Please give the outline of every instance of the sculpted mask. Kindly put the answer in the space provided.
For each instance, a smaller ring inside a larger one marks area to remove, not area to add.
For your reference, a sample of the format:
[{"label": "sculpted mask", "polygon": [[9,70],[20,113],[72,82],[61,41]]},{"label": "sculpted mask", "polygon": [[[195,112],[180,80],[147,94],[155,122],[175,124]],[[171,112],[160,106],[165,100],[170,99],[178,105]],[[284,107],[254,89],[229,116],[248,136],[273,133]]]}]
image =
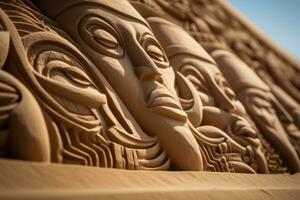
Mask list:
[{"label": "sculpted mask", "polygon": [[152,27],[154,32],[157,30],[157,36],[164,47],[173,68],[177,71],[179,71],[187,77],[193,84],[196,88],[204,106],[212,106],[221,108],[223,110],[238,113],[243,113],[245,112],[244,108],[239,101],[236,100],[234,93],[220,71],[217,67],[215,62],[201,46],[190,36],[180,28],[171,24],[167,25],[167,21],[164,20],[165,23],[160,24],[154,20],[148,20]]},{"label": "sculpted mask", "polygon": [[202,161],[197,144],[187,124],[187,118],[186,114],[182,109],[178,101],[174,87],[174,73],[160,45],[154,37],[149,28],[147,23],[131,6],[127,1],[106,1],[102,0],[76,1],[65,1],[59,5],[53,5],[52,1],[45,0],[36,2],[39,7],[44,10],[50,17],[55,19],[73,39],[96,65],[108,81],[144,131],[151,136],[157,136],[162,146],[166,151],[177,168],[188,170],[197,170],[202,169]]},{"label": "sculpted mask", "polygon": [[[86,145],[81,144],[80,140],[95,137],[100,131],[102,126],[100,116],[97,110],[101,105],[106,103],[106,99],[104,95],[99,92],[87,72],[87,67],[92,67],[89,63],[79,51],[70,43],[56,34],[34,24],[27,23],[27,26],[19,27],[17,31],[11,23],[9,28],[14,37],[12,41],[13,47],[16,52],[10,56],[10,66],[7,66],[7,70],[24,80],[31,90],[37,97],[43,109],[50,137],[52,149],[52,161],[56,162],[77,163],[99,166],[99,159],[96,152]],[[21,9],[16,5],[5,5],[5,10],[16,10]],[[21,18],[14,18],[14,23],[22,24],[26,17]],[[22,40],[17,37],[18,33],[23,35]],[[76,148],[69,147],[76,142]],[[27,20],[31,20],[29,15]]]},{"label": "sculpted mask", "polygon": [[[81,164],[106,167],[111,167],[126,168],[116,164],[121,159],[116,159],[122,152],[113,153],[115,145],[110,143],[103,130],[107,130],[109,126],[117,125],[117,121],[110,115],[106,102],[106,97],[99,88],[100,84],[95,82],[93,76],[101,77],[93,64],[69,42],[54,31],[40,22],[38,17],[28,14],[30,8],[13,4],[4,4],[0,4],[9,14],[13,10],[15,13],[11,20],[16,24],[19,24],[16,29],[13,24],[8,23],[9,30],[12,34],[12,44],[13,50],[9,58],[9,64],[6,69],[22,80],[36,96],[43,111],[49,134],[51,143],[51,147],[52,161],[76,164]],[[133,151],[128,151],[123,149],[129,158],[135,157]],[[133,169],[137,166],[132,161]],[[24,14],[20,17],[21,10]]]},{"label": "sculpted mask", "polygon": [[[252,162],[258,162],[258,166],[253,166],[254,168],[258,167],[260,172],[267,172],[267,167],[265,158],[261,150],[261,145],[254,131],[246,120],[234,113],[238,113],[242,116],[245,112],[243,105],[235,98],[235,94],[232,90],[220,71],[217,67],[215,62],[197,42],[183,30],[175,25],[161,18],[150,17],[147,20],[152,28],[154,33],[165,49],[171,64],[175,71],[182,74],[190,81],[191,81],[203,103],[203,119],[201,124],[196,125],[196,127],[207,125],[214,126],[224,131],[237,142],[251,151],[251,153],[257,160]],[[183,92],[178,89],[180,94]],[[202,113],[202,110],[197,111]]]},{"label": "sculpted mask", "polygon": [[212,53],[212,55],[221,67],[223,73],[237,94],[238,98],[242,101],[251,117],[253,119],[264,135],[281,154],[286,159],[288,166],[292,172],[298,172],[300,167],[299,159],[295,151],[289,141],[286,133],[276,114],[276,112],[274,108],[278,106],[275,97],[271,93],[269,88],[248,66],[232,53],[221,50],[217,50]]}]

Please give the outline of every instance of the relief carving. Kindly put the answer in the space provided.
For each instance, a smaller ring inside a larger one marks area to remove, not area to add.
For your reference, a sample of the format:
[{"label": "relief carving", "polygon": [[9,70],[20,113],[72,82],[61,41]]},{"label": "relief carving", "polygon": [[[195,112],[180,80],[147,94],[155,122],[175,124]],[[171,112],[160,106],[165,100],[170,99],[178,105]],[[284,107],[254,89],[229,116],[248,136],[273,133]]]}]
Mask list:
[{"label": "relief carving", "polygon": [[[13,66],[17,66],[14,62],[20,62],[18,70],[11,67],[7,69],[18,76],[19,71],[25,79],[27,84],[31,86],[31,90],[38,95],[40,104],[44,112],[51,142],[52,150],[52,161],[56,162],[73,163],[106,167],[112,167],[133,169],[144,168],[155,169],[159,163],[161,168],[167,168],[168,164],[167,156],[161,151],[156,139],[148,137],[145,139],[136,138],[129,135],[120,127],[118,122],[111,113],[107,105],[106,97],[99,88],[110,87],[103,85],[107,82],[101,82],[102,75],[98,72],[90,61],[72,44],[60,36],[53,30],[49,31],[49,27],[34,32],[36,24],[32,22],[25,27],[18,29],[18,32],[25,33],[21,40],[17,37],[13,38],[14,45],[20,48],[15,48],[17,52],[11,60]],[[2,5],[7,10],[12,8],[18,9],[17,5],[6,4]],[[9,31],[17,36],[17,32],[12,25]],[[12,20],[17,24],[17,18],[11,16]],[[96,75],[98,80],[93,80]],[[141,167],[138,161],[141,160]]]},{"label": "relief carving", "polygon": [[[235,98],[235,94],[217,67],[215,62],[197,42],[183,30],[174,24],[160,18],[151,17],[147,19],[155,34],[164,47],[170,62],[175,71],[185,76],[193,85],[197,89],[197,94],[200,98],[204,109],[197,112],[203,112],[203,119],[200,124],[197,124],[196,127],[209,125],[216,127],[223,131],[238,143],[248,150],[250,160],[246,161],[257,170],[264,173],[268,172],[266,160],[262,152],[262,145],[257,137],[256,133],[251,126],[243,116],[247,115],[243,105]],[[180,95],[187,90],[182,91],[178,88]]]},{"label": "relief carving", "polygon": [[1,45],[0,52],[0,157],[36,161],[50,162],[50,148],[48,134],[42,113],[35,99],[22,83],[21,83],[14,77],[2,69],[10,64],[6,60],[10,50],[10,33],[7,24],[9,20],[2,10],[0,8],[0,41]]},{"label": "relief carving", "polygon": [[269,87],[242,61],[233,54],[227,51],[219,50],[212,53],[213,56],[219,65],[221,70],[237,94],[238,97],[245,106],[248,112],[266,138],[270,141],[283,156],[286,160],[291,171],[295,172],[299,171],[299,158],[294,149],[289,141],[288,136],[283,127],[277,115],[276,110],[282,110],[276,99],[272,94]]},{"label": "relief carving", "polygon": [[[229,14],[225,9],[220,1],[188,1],[190,0],[180,1],[148,0],[149,1],[135,0],[131,0],[132,4],[142,13],[144,17],[152,17],[159,16],[174,22],[182,27],[202,45],[210,53],[219,49],[229,50],[232,46],[230,44],[229,36],[232,29],[236,29],[236,34],[244,33],[246,30],[242,30],[242,26],[238,19],[236,19]],[[293,136],[289,138],[298,152],[298,131],[296,127],[297,121],[297,110],[299,110],[299,105],[294,101],[287,98],[288,95],[282,91],[278,92],[278,86],[275,85],[272,77],[267,70],[272,70],[271,68],[267,69],[265,67],[257,67],[260,69],[255,72],[262,77],[268,77],[270,81],[266,83],[272,88],[277,87],[277,95],[275,89],[271,89],[275,96],[280,94],[279,101],[287,109],[295,108],[293,112],[294,121],[284,115],[280,118],[283,124],[288,121],[287,125],[284,126],[288,133]],[[273,147],[260,131],[256,130],[259,134],[259,137],[265,148],[269,168],[272,173],[276,172],[285,171],[284,165],[274,151]],[[250,54],[255,55],[261,53],[261,49],[258,48]],[[290,76],[295,68],[295,66],[289,66],[288,68]],[[253,121],[247,116],[242,116],[250,122]],[[281,83],[288,84],[288,80],[282,80]],[[234,34],[231,34],[233,40],[237,38]],[[251,40],[253,45],[257,47],[257,43]],[[178,10],[181,12],[172,12],[171,10]],[[261,60],[258,62],[262,66],[261,63],[266,63]],[[237,54],[241,53],[244,51],[238,51]],[[230,30],[226,28],[230,26]],[[265,58],[262,55],[261,58]],[[294,90],[291,87],[289,89]]]},{"label": "relief carving", "polygon": [[[99,167],[138,170],[197,170],[225,172],[258,173],[276,173],[289,172],[294,173],[300,171],[300,137],[299,86],[297,66],[290,62],[257,36],[220,1],[167,0],[67,0],[59,2],[48,0],[5,0],[0,2],[0,157],[36,161],[76,164]],[[286,63],[287,74],[282,75]]]},{"label": "relief carving", "polygon": [[[52,1],[39,1],[38,3],[40,8],[44,9],[46,13],[57,21],[81,48],[86,55],[92,60],[98,69],[105,77],[145,133],[151,136],[157,137],[162,147],[170,157],[175,166],[180,169],[191,170],[198,170],[202,169],[202,159],[196,141],[191,132],[188,126],[186,113],[180,107],[173,85],[175,76],[174,73],[161,49],[160,45],[154,37],[144,19],[133,9],[129,3],[124,1],[120,2],[94,1],[67,1],[55,7],[49,5]],[[182,146],[179,152],[176,146]],[[79,13],[74,18],[73,13]]]},{"label": "relief carving", "polygon": [[0,118],[0,157],[34,161],[50,162],[50,148],[48,134],[44,119],[41,111],[36,101],[30,92],[15,78],[2,70],[0,70]]},{"label": "relief carving", "polygon": [[[216,49],[231,49],[247,64],[253,69],[261,72],[256,72],[264,82],[269,79],[267,83],[270,88],[273,85],[281,87],[284,91],[280,99],[285,99],[289,94],[296,102],[299,111],[299,77],[300,67],[299,63],[290,58],[276,48],[268,41],[250,25],[243,21],[237,13],[229,6],[227,2],[222,1],[218,1],[173,0],[169,1],[163,0],[131,0],[135,6],[147,6],[156,13],[175,22],[186,30],[192,36],[209,52]],[[179,12],[172,12],[177,9]],[[286,105],[286,110],[290,107]]]}]

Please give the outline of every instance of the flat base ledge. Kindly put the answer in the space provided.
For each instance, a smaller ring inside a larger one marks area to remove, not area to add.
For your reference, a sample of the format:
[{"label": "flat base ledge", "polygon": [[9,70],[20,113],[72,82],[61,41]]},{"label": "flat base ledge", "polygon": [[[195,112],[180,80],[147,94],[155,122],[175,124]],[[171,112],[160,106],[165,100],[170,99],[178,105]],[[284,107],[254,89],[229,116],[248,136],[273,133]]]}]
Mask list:
[{"label": "flat base ledge", "polygon": [[47,164],[0,159],[0,199],[88,199],[141,199],[145,200],[152,199],[236,199],[299,199],[300,193],[300,173],[292,175],[287,174],[271,175],[238,174],[226,173],[200,172],[166,172],[136,171],[77,166],[73,165]]}]

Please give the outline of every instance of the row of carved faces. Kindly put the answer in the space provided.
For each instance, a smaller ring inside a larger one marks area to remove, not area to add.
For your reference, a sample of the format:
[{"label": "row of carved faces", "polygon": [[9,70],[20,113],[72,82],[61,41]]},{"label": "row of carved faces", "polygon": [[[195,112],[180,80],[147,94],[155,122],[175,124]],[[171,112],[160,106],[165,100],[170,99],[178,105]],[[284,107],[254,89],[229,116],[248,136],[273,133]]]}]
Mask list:
[{"label": "row of carved faces", "polygon": [[[230,44],[232,40],[247,45],[249,41],[253,42],[257,40],[253,35],[246,35],[243,38],[239,37],[247,32],[246,27],[242,30],[233,24],[240,23],[238,18],[224,8],[222,2],[194,1],[190,0],[182,1],[151,0],[147,1],[131,0],[132,4],[146,17],[153,16],[163,16],[177,23],[187,31],[208,50],[210,54],[218,63],[220,69],[236,93],[238,98],[244,105],[252,120],[247,115],[248,121],[254,122],[258,129],[257,132],[262,143],[266,150],[267,154],[271,155],[272,159],[268,158],[268,166],[272,165],[272,172],[284,170],[284,168],[280,169],[282,165],[278,159],[278,153],[283,157],[293,171],[297,171],[299,167],[299,145],[300,133],[298,116],[300,105],[291,97],[295,97],[295,91],[293,87],[285,87],[289,84],[289,80],[284,80],[286,76],[278,70],[280,66],[285,66],[284,70],[288,75],[291,68],[288,63],[282,64],[280,56],[273,60],[270,67],[271,72],[265,72],[259,67],[251,66],[256,69],[256,73],[248,66],[232,53],[228,51],[229,48],[221,44],[219,40],[227,42]],[[265,64],[264,60],[268,60],[265,56],[261,57],[261,51],[256,50],[244,49],[239,49],[238,54],[248,54],[260,56],[260,60],[254,64]],[[207,28],[207,22],[213,31],[206,34]],[[232,50],[236,53],[236,48]],[[297,76],[295,72],[293,76]],[[289,97],[288,93],[292,94]],[[273,152],[276,148],[276,153]],[[225,26],[227,30],[223,29]],[[248,63],[246,58],[245,62]],[[270,163],[276,163],[275,165]],[[239,58],[244,59],[244,57]]]},{"label": "row of carved faces", "polygon": [[[38,101],[45,120],[37,123],[45,123],[48,131],[41,137],[37,137],[41,144],[47,143],[47,133],[50,140],[51,150],[40,149],[45,152],[41,160],[130,169],[187,170],[201,170],[269,173],[270,166],[264,153],[264,148],[256,134],[255,128],[244,117],[248,116],[243,106],[235,97],[234,93],[218,68],[215,62],[190,36],[177,26],[161,18],[147,18],[147,22],[127,1],[113,1],[109,2],[100,0],[80,1],[66,1],[55,5],[49,0],[33,2],[54,22],[34,10],[35,6],[29,2],[1,3],[4,30],[11,34],[10,40],[12,48],[3,69],[16,77],[28,88]],[[21,159],[28,159],[15,147],[7,148],[8,154]],[[34,137],[40,134],[36,127],[28,134]],[[21,134],[22,129],[13,130],[7,129]],[[37,113],[28,113],[29,118]],[[29,155],[35,154],[30,150]],[[297,160],[293,164],[297,166]],[[57,27],[62,27],[63,31]]]}]

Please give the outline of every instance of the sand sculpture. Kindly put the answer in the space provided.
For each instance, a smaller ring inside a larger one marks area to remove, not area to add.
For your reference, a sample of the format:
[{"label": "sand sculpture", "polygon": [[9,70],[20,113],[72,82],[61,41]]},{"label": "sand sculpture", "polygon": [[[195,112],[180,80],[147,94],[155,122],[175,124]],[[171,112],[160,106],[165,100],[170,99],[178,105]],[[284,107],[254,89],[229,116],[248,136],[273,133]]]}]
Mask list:
[{"label": "sand sculpture", "polygon": [[12,1],[0,1],[0,154],[2,158],[65,164],[136,170],[202,171],[257,173],[295,173],[300,171],[300,121],[299,64],[279,53],[268,43],[253,37],[251,41],[244,38],[254,33],[214,1],[116,0],[67,0],[63,1],[43,0],[23,0]]}]

